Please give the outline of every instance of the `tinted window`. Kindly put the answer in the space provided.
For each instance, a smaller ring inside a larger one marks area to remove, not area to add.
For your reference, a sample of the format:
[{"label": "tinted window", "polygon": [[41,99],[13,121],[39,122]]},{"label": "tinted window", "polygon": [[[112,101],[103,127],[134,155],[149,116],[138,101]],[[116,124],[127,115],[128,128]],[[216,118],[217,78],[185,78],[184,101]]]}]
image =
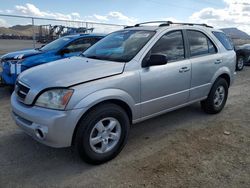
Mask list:
[{"label": "tinted window", "polygon": [[213,33],[215,36],[222,44],[227,50],[233,50],[233,46],[230,41],[230,39],[224,34],[226,33],[220,32],[213,32]]},{"label": "tinted window", "polygon": [[91,38],[82,38],[80,39],[76,40],[68,45],[66,48],[69,49],[70,52],[79,52],[84,51],[91,46],[97,41]]},{"label": "tinted window", "polygon": [[188,38],[190,49],[190,56],[197,56],[201,55],[217,53],[215,52],[217,51],[214,45],[208,37],[202,33],[198,31],[189,31],[191,30],[187,31]]},{"label": "tinted window", "polygon": [[61,48],[65,45],[70,42],[71,39],[72,41],[72,38],[68,37],[64,37],[60,38],[56,40],[55,40],[41,48],[39,49],[43,51],[57,50]]},{"label": "tinted window", "polygon": [[155,44],[151,51],[151,54],[159,54],[166,55],[168,59],[168,61],[173,61],[180,60],[185,58],[184,46],[182,32],[180,31],[174,31],[176,32],[172,32],[165,35]]},{"label": "tinted window", "polygon": [[208,39],[207,38],[209,50],[210,55],[211,54],[216,53],[217,52],[216,48],[212,42]]},{"label": "tinted window", "polygon": [[248,44],[246,44],[239,47],[242,49],[246,49],[250,50],[250,45]]}]

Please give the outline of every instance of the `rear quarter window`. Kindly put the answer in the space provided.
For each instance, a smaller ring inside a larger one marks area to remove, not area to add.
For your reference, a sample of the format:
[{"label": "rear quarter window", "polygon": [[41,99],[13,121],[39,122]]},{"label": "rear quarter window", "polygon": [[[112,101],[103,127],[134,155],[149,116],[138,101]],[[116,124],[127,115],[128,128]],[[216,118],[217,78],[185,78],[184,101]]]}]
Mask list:
[{"label": "rear quarter window", "polygon": [[222,32],[212,32],[214,35],[221,43],[227,50],[233,50],[234,48],[231,42],[230,43],[230,39],[226,36],[226,34]]}]

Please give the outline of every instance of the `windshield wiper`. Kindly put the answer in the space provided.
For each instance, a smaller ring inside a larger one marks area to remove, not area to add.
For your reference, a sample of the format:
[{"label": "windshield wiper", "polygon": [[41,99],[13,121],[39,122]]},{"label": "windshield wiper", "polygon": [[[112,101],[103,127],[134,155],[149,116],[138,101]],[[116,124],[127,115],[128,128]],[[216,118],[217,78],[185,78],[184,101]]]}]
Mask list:
[{"label": "windshield wiper", "polygon": [[35,50],[42,51],[41,48],[35,48]]},{"label": "windshield wiper", "polygon": [[91,56],[83,56],[91,59],[99,59],[97,60],[103,59],[97,56],[93,55]]}]

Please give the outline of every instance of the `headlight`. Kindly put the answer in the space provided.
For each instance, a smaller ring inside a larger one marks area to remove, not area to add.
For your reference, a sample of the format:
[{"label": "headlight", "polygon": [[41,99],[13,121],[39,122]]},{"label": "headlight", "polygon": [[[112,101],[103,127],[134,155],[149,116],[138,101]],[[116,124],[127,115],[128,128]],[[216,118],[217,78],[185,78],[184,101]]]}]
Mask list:
[{"label": "headlight", "polygon": [[56,109],[61,110],[65,109],[65,108],[69,101],[73,93],[73,90],[71,89],[65,89],[61,88],[63,89],[53,89],[46,91],[39,96],[35,104],[37,106],[53,109]]}]

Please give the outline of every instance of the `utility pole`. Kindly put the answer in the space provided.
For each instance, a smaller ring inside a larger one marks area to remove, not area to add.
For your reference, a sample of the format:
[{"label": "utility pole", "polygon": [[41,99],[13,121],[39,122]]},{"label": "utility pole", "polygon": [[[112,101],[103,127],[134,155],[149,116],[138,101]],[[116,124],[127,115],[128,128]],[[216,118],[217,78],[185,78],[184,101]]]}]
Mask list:
[{"label": "utility pole", "polygon": [[35,28],[34,22],[34,18],[30,18],[32,19],[32,30],[33,44],[33,48],[35,48],[35,30],[34,26]]}]

